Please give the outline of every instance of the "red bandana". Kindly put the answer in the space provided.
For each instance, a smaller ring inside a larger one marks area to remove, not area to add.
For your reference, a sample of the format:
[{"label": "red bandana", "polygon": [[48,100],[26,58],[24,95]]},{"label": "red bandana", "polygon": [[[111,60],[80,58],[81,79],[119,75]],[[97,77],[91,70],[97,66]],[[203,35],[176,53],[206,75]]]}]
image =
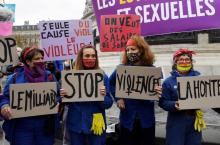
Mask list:
[{"label": "red bandana", "polygon": [[182,48],[178,50],[174,53],[173,58],[173,60],[176,60],[176,58],[184,54],[186,54],[190,56],[191,58],[193,54],[197,54],[193,51],[191,51],[186,48]]},{"label": "red bandana", "polygon": [[137,46],[137,44],[135,40],[131,39],[129,39],[126,44],[126,46]]}]

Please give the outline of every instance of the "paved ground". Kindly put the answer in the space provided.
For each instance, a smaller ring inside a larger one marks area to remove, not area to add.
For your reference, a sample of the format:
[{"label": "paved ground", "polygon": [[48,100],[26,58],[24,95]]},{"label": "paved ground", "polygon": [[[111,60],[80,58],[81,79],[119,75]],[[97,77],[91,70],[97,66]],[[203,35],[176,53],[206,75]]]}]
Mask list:
[{"label": "paved ground", "polygon": [[[211,110],[208,110],[205,114],[205,119],[207,123],[207,129],[203,130],[203,145],[220,145],[220,115],[216,113]],[[166,113],[163,111],[156,109],[156,115],[157,123],[156,128],[157,144],[155,145],[164,145],[165,129]],[[115,108],[112,112],[112,110],[108,110],[107,113],[107,115],[114,116],[118,116],[118,112],[119,113]],[[0,135],[0,145],[9,145],[5,140],[4,142],[2,138],[1,140],[1,133]],[[117,122],[118,119],[116,118],[111,118],[107,121],[113,123]],[[55,145],[62,145],[62,141],[58,140],[57,139]],[[1,122],[0,125],[1,127]]]},{"label": "paved ground", "polygon": [[[203,145],[220,145],[220,128],[213,127],[209,127],[203,131]],[[164,141],[165,129],[165,124],[163,123],[157,123],[156,130],[156,134],[157,138],[156,142],[157,144],[155,145],[164,145]],[[10,145],[7,142],[2,139],[0,139],[0,145]],[[62,145],[62,141],[60,140],[56,140],[56,141],[55,145]]]}]

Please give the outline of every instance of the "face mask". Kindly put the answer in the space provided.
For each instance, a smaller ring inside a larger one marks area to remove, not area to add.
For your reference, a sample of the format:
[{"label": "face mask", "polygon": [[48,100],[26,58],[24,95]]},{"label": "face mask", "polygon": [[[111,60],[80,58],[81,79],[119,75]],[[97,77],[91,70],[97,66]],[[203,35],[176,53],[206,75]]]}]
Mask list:
[{"label": "face mask", "polygon": [[33,72],[34,70],[35,72],[33,73],[36,73],[40,75],[43,75],[45,72],[45,63],[43,62],[34,62]]},{"label": "face mask", "polygon": [[177,70],[180,72],[184,72],[182,73],[186,72],[189,72],[192,67],[192,64],[190,63],[186,63],[184,64],[177,64]]},{"label": "face mask", "polygon": [[83,59],[83,64],[86,69],[90,69],[94,68],[96,63],[96,59]]},{"label": "face mask", "polygon": [[135,63],[139,61],[140,59],[140,53],[127,53],[128,60],[132,63]]}]

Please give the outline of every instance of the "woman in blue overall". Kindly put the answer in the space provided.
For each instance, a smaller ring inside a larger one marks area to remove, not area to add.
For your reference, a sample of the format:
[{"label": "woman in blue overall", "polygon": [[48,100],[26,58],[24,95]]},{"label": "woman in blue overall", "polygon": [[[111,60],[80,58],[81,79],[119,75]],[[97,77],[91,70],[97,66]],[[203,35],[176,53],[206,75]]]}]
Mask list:
[{"label": "woman in blue overall", "polygon": [[[45,115],[29,117],[19,118],[15,119],[11,119],[11,109],[9,105],[10,100],[9,99],[9,92],[10,84],[33,83],[45,82],[49,82],[56,81],[54,77],[47,71],[46,71],[44,63],[42,61],[44,56],[44,52],[38,48],[32,47],[28,47],[23,50],[21,54],[21,60],[25,66],[22,67],[15,73],[10,76],[9,77],[4,88],[3,95],[0,99],[0,103],[1,113],[5,120],[3,127],[7,139],[11,145],[53,145],[55,137],[55,129],[58,125],[58,118],[57,114],[53,115]],[[61,98],[57,95],[57,101]],[[58,92],[60,90],[57,88]]]},{"label": "woman in blue overall", "polygon": [[[66,126],[69,136],[71,145],[105,145],[105,138],[106,122],[105,109],[111,108],[113,101],[109,93],[109,85],[108,78],[105,74],[104,76],[104,84],[99,91],[100,94],[104,97],[104,101],[95,102],[76,102],[68,103],[68,111],[66,121]],[[78,70],[91,70],[100,69],[99,64],[98,58],[97,51],[92,45],[86,45],[79,50],[75,63],[75,69]],[[66,91],[62,87],[61,92],[61,96],[65,97],[65,95],[68,95]]]},{"label": "woman in blue overall", "polygon": [[[110,88],[111,92],[115,99],[117,103],[117,105],[120,110],[120,129],[121,131],[119,141],[120,139],[120,145],[155,145],[155,120],[154,101],[145,100],[127,99],[120,99],[115,96],[116,82],[116,70],[111,74],[110,79]],[[122,65],[135,66],[144,66],[153,67],[154,55],[151,51],[146,41],[140,36],[134,35],[127,42],[125,50],[122,57]]]},{"label": "woman in blue overall", "polygon": [[196,110],[179,110],[178,99],[177,85],[177,81],[176,78],[179,77],[196,76],[200,75],[200,73],[194,70],[192,61],[193,63],[192,55],[196,53],[185,48],[182,48],[175,52],[173,58],[173,64],[172,69],[171,76],[167,78],[164,82],[162,86],[162,95],[159,101],[159,106],[165,110],[168,111],[167,123],[166,128],[166,145],[201,145],[201,132],[195,130],[194,128],[194,124],[196,116]]}]

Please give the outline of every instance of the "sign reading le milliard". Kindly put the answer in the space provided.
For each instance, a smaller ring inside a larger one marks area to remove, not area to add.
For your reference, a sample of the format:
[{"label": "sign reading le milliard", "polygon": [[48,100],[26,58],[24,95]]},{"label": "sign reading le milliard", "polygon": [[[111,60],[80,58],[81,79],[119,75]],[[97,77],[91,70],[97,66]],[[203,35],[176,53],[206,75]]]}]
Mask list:
[{"label": "sign reading le milliard", "polygon": [[57,95],[57,87],[55,82],[47,82],[45,83],[33,83],[15,84],[11,84],[10,87],[10,106],[12,110],[12,118],[17,118],[42,115],[52,114],[56,114],[58,111],[58,105],[56,97]]}]

